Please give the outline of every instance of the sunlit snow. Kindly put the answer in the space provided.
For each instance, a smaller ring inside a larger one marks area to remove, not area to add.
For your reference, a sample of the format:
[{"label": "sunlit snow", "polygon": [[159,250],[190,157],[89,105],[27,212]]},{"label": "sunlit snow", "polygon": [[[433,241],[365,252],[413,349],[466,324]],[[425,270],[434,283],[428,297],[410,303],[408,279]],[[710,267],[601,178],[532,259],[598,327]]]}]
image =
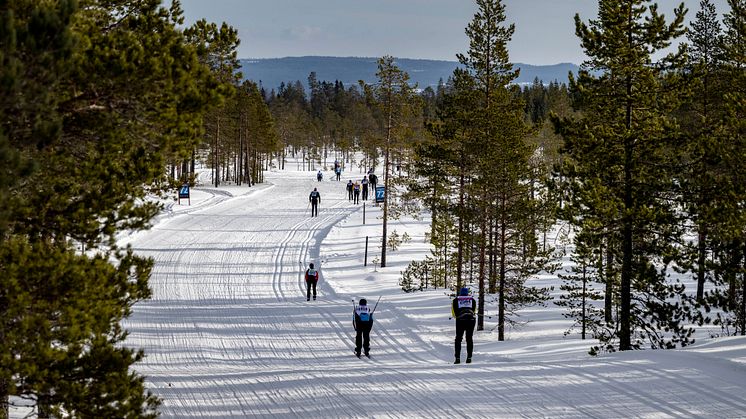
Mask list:
[{"label": "sunlit snow", "polygon": [[[398,286],[399,275],[411,260],[423,259],[429,248],[424,239],[429,219],[390,222],[388,231],[407,232],[413,239],[398,250],[389,252],[385,269],[372,262],[380,256],[381,210],[365,201],[366,225],[362,223],[363,205],[354,205],[346,198],[345,181],[362,177],[363,169],[349,166],[338,183],[327,170],[324,182],[316,182],[315,171],[294,171],[295,163],[289,171],[268,171],[266,183],[257,186],[199,187],[193,190],[191,206],[174,204],[156,220],[153,229],[124,238],[140,254],[156,259],[151,283],[153,299],[137,304],[125,325],[130,332],[127,345],[144,349],[147,356],[135,369],[146,377],[147,387],[164,400],[160,410],[164,417],[295,417],[306,418],[357,417],[621,417],[746,417],[746,340],[742,338],[710,339],[701,335],[698,344],[684,350],[628,352],[591,357],[586,353],[594,341],[581,341],[576,333],[562,337],[569,324],[554,304],[522,313],[526,326],[508,330],[506,342],[497,342],[496,319],[487,319],[485,331],[475,333],[474,364],[452,365],[454,324],[450,319],[449,296],[441,289],[406,294]],[[371,337],[372,360],[353,356],[352,301],[364,297],[373,302],[381,296]],[[320,267],[319,300],[306,302],[303,272],[310,261]],[[308,194],[316,186],[322,195],[319,217],[309,217]],[[541,285],[560,285],[555,275],[535,279]],[[368,267],[363,266],[365,237],[369,237]]]}]

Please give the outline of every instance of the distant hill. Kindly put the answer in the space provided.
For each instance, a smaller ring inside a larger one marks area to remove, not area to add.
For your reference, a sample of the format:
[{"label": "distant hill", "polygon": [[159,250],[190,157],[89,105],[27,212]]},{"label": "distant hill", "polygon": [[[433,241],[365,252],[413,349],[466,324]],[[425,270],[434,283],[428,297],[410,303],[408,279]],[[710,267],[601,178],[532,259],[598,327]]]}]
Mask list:
[{"label": "distant hill", "polygon": [[[307,79],[312,70],[316,72],[318,81],[342,81],[345,86],[356,85],[360,79],[368,83],[376,82],[377,58],[363,57],[333,57],[307,56],[264,59],[244,59],[240,60],[244,77],[261,84],[267,90],[275,89],[283,82],[293,82],[299,79],[307,88]],[[430,86],[436,87],[440,79],[446,80],[458,65],[456,61],[427,60],[398,58],[395,63],[410,75],[412,81],[417,83],[421,89]],[[567,82],[569,72],[577,73],[578,65],[568,63],[540,66],[516,63],[516,67],[521,69],[519,78],[515,82],[520,84],[531,83],[537,77],[547,84],[552,81]]]}]

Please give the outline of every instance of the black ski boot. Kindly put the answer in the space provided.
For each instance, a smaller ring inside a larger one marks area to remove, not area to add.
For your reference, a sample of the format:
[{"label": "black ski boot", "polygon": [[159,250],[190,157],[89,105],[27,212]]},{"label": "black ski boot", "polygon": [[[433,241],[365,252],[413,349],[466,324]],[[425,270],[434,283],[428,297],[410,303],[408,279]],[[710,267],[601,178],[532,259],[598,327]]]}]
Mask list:
[{"label": "black ski boot", "polygon": [[456,358],[454,362],[454,364],[460,364],[460,359],[458,358]]}]

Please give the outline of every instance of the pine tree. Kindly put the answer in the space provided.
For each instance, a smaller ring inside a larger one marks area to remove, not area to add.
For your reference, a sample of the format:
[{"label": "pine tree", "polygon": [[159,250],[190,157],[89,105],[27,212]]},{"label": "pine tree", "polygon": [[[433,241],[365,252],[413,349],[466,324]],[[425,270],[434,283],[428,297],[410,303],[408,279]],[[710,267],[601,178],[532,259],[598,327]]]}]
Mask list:
[{"label": "pine tree", "polygon": [[5,413],[8,394],[36,399],[40,414],[64,413],[73,416],[104,417],[155,417],[158,400],[145,390],[142,377],[129,370],[142,356],[142,352],[123,347],[125,332],[119,324],[134,303],[149,296],[147,282],[153,262],[116,246],[116,235],[124,229],[144,229],[158,207],[136,204],[164,178],[166,161],[191,149],[199,140],[203,114],[212,103],[219,85],[198,61],[196,53],[176,26],[181,21],[179,2],[173,2],[169,11],[159,7],[156,2],[84,1],[78,9],[75,2],[14,1],[0,4],[0,90],[0,159],[11,160],[1,174],[16,180],[0,185],[0,199],[4,199],[0,223],[0,408],[0,416]]},{"label": "pine tree", "polygon": [[[505,327],[513,313],[521,307],[542,302],[546,297],[545,291],[526,286],[526,280],[547,264],[548,260],[538,247],[535,228],[542,207],[536,195],[532,195],[532,179],[537,180],[532,158],[534,151],[528,141],[529,129],[524,122],[524,106],[518,89],[508,85],[518,75],[509,59],[506,47],[514,30],[513,25],[505,25],[505,6],[498,0],[477,0],[478,11],[465,30],[471,41],[467,54],[457,55],[463,67],[455,71],[439,102],[437,119],[427,124],[432,138],[417,149],[416,174],[425,180],[421,184],[431,192],[420,192],[420,197],[425,200],[434,217],[431,239],[437,238],[443,249],[436,249],[435,254],[449,255],[449,246],[453,243],[455,254],[448,267],[455,272],[455,286],[459,288],[476,276],[479,282],[478,330],[483,329],[486,296],[487,278],[498,293],[498,323],[499,339],[503,341]],[[439,220],[453,222],[455,231],[454,240],[440,239]]]},{"label": "pine tree", "polygon": [[378,70],[376,74],[379,81],[374,90],[382,121],[384,166],[383,175],[383,185],[386,191],[383,206],[383,217],[381,255],[381,267],[386,267],[387,230],[388,212],[393,193],[391,174],[392,154],[411,134],[411,126],[409,119],[413,111],[414,103],[413,86],[409,86],[409,75],[397,67],[392,56],[384,56],[378,60]]},{"label": "pine tree", "polygon": [[746,229],[746,213],[740,204],[746,196],[746,185],[743,152],[746,146],[746,0],[728,0],[730,8],[723,20],[726,29],[723,44],[724,69],[727,82],[727,90],[723,96],[725,113],[719,132],[722,137],[722,148],[720,154],[723,160],[723,166],[729,169],[723,174],[728,186],[727,192],[732,199],[722,203],[723,223],[718,233],[721,243],[719,252],[723,257],[720,270],[727,284],[726,302],[719,305],[731,313],[730,318],[725,320],[725,326],[734,325],[737,333],[746,336],[746,282],[743,272],[746,261],[746,239],[743,234]]},{"label": "pine tree", "polygon": [[685,106],[686,111],[680,120],[684,121],[684,129],[689,132],[690,140],[687,144],[682,173],[686,174],[682,179],[683,198],[689,210],[697,235],[696,248],[687,251],[689,257],[681,261],[681,266],[696,268],[697,283],[696,297],[699,302],[703,302],[705,281],[709,270],[706,263],[708,249],[713,246],[710,232],[717,229],[719,215],[717,209],[727,197],[719,194],[725,190],[719,174],[724,168],[718,167],[721,160],[718,156],[722,147],[719,137],[716,133],[716,124],[723,118],[722,106],[718,97],[723,86],[719,86],[721,78],[719,75],[722,53],[720,49],[722,33],[715,8],[710,0],[703,0],[687,35],[690,42],[690,85],[694,94]]},{"label": "pine tree", "polygon": [[651,59],[655,53],[669,46],[674,39],[683,33],[684,6],[676,7],[673,20],[669,25],[654,3],[642,0],[601,0],[597,19],[584,24],[576,14],[576,32],[589,59],[582,67],[577,80],[571,79],[571,86],[584,117],[576,121],[569,119],[558,121],[558,128],[565,139],[565,172],[573,181],[572,205],[579,211],[572,221],[582,227],[578,220],[593,221],[601,228],[594,233],[599,234],[606,230],[619,232],[621,268],[619,328],[610,332],[604,348],[614,350],[617,337],[619,350],[639,349],[645,342],[655,348],[689,344],[693,330],[688,325],[692,313],[683,286],[666,282],[666,268],[679,234],[673,200],[676,185],[674,180],[675,152],[680,146],[676,127],[670,117],[681,97],[687,94],[685,84],[681,82],[680,71],[683,67],[684,49],[680,48],[655,64]]},{"label": "pine tree", "polygon": [[[467,188],[475,165],[474,141],[469,141],[476,136],[477,128],[473,123],[476,99],[476,93],[472,78],[464,71],[456,71],[438,109],[438,119],[427,125],[432,140],[418,147],[417,167],[418,175],[427,177],[429,184],[433,185],[431,203],[440,204],[441,212],[433,214],[440,218],[447,212],[446,217],[453,220],[455,232],[455,259],[451,264],[455,273],[455,288],[461,288],[464,283],[464,268],[467,238],[467,226],[474,217],[474,207],[467,204],[468,194]],[[450,240],[444,240],[443,245],[447,244]],[[437,187],[442,184],[442,188]]]},{"label": "pine tree", "polygon": [[561,295],[559,301],[555,301],[556,305],[567,308],[563,316],[575,321],[565,335],[571,333],[576,327],[580,327],[581,339],[585,339],[588,331],[594,338],[601,331],[604,319],[604,311],[593,304],[604,298],[600,292],[592,286],[594,282],[600,282],[601,276],[596,268],[598,264],[597,260],[605,256],[600,252],[594,253],[590,246],[600,249],[593,243],[585,243],[583,235],[576,235],[575,240],[576,248],[570,260],[575,263],[569,274],[558,274],[564,283],[559,288],[566,293]]},{"label": "pine tree", "polygon": [[[240,64],[237,58],[237,48],[240,43],[237,30],[224,23],[219,27],[214,23],[201,19],[185,30],[184,34],[195,47],[202,63],[209,67],[219,82],[220,98],[231,98],[236,92],[236,87],[242,76],[239,70]],[[223,122],[228,112],[223,105],[215,108],[205,119],[205,128],[207,136],[212,138],[211,145],[211,160],[213,168],[212,182],[215,187],[219,186],[221,177],[221,165],[227,166],[229,159],[224,154],[222,148],[226,131],[232,130],[237,133],[234,121],[229,118]]]}]

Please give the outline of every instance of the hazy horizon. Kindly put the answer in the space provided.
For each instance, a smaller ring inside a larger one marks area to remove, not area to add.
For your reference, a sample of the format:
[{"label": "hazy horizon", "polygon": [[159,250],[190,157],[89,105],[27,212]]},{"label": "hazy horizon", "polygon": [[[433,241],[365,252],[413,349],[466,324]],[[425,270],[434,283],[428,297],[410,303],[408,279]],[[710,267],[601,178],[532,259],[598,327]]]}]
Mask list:
[{"label": "hazy horizon", "polygon": [[[344,56],[338,55],[292,55],[290,56],[262,57],[238,57],[239,60],[267,60],[293,58],[341,58],[345,59],[349,58],[356,59],[377,59],[381,56],[349,55]],[[441,59],[419,58],[415,58],[404,56],[394,56],[395,59],[403,59],[421,61],[437,61],[458,63],[458,59]],[[578,65],[582,64],[568,61],[544,64],[537,64],[513,61],[514,64],[522,64],[536,66],[552,66],[564,64],[570,64]]]},{"label": "hazy horizon", "polygon": [[[238,51],[240,57],[248,59],[314,56],[341,57],[379,57],[385,55],[404,58],[446,61],[456,61],[456,53],[464,53],[468,48],[468,40],[463,30],[472,19],[476,9],[476,2],[468,0],[409,0],[404,2],[396,0],[316,0],[312,2],[303,0],[217,0],[182,0],[186,25],[202,18],[218,23],[225,21],[238,30],[241,41]],[[510,61],[534,65],[551,65],[561,63],[581,64],[585,58],[575,31],[573,18],[576,13],[586,22],[597,17],[597,2],[588,0],[505,0],[507,23],[514,23],[517,29],[509,45]],[[670,19],[673,9],[681,2],[676,0],[659,0],[659,10]],[[686,19],[691,20],[699,9],[699,0],[684,0],[684,4],[690,9]],[[712,0],[721,15],[727,10],[727,0]]]}]

